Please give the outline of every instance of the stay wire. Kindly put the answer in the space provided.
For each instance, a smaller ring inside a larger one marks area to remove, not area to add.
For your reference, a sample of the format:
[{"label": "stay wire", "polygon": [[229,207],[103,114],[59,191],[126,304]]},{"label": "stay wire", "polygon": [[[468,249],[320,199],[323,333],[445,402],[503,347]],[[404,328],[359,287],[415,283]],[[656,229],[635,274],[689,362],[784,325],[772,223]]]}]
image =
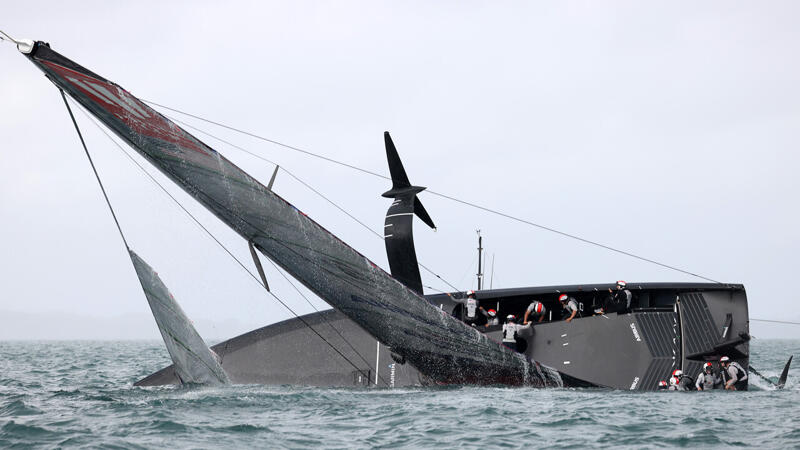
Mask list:
[{"label": "stay wire", "polygon": [[774,323],[787,324],[796,325],[800,325],[800,322],[784,321],[777,320],[759,319],[751,318],[748,320],[752,321],[767,322]]},{"label": "stay wire", "polygon": [[[91,117],[87,113],[81,109],[81,112],[94,123],[94,125],[114,143],[117,148],[123,152],[128,158],[133,163],[174,202],[213,240],[244,270],[256,281],[259,286],[264,287],[258,277],[254,274],[220,241],[190,212],[159,182],[137,161],[101,126]],[[329,341],[323,336],[273,292],[268,290],[267,291],[270,295],[321,339],[354,368],[369,380],[369,376]],[[369,362],[329,323],[328,323],[362,360],[369,366]],[[380,376],[378,378],[388,386],[389,384]]]},{"label": "stay wire", "polygon": [[[256,153],[250,151],[240,146],[178,119],[168,115],[164,115],[168,118],[186,127],[196,131],[241,151],[256,158],[277,166],[291,177],[323,199],[371,233],[383,241],[385,238],[362,221],[357,218],[342,207],[293,173],[284,167],[273,161]],[[418,261],[418,265],[456,291],[461,291],[437,273],[432,270],[422,263]]]},{"label": "stay wire", "polygon": [[103,196],[112,216],[120,235],[127,250],[130,251],[130,248],[121,227],[119,222],[97,170],[76,120],[68,101],[64,91],[59,88],[59,90],[73,124],[78,135],[93,172],[102,192]]},{"label": "stay wire", "polygon": [[[591,245],[665,268],[718,284],[724,283],[696,273],[663,263],[626,251],[568,233],[543,225],[470,202],[458,199],[448,195],[428,189],[425,192],[496,215],[550,232]],[[151,101],[142,99],[147,103],[233,131],[298,152],[364,173],[391,181],[390,177],[315,153],[270,139],[227,125],[186,112]]]}]

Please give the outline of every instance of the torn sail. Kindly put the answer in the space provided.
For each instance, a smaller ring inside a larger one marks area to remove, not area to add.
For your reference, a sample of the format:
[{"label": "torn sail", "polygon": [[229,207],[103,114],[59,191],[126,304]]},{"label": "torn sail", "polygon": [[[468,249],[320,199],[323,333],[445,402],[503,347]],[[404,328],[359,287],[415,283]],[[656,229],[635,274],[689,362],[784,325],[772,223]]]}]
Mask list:
[{"label": "torn sail", "polygon": [[56,84],[230,227],[332,306],[349,317],[432,380],[439,383],[526,384],[537,386],[558,386],[561,382],[558,372],[535,363],[531,364],[521,355],[495,342],[436,307],[405,286],[212,149],[117,85],[93,73],[50,49],[47,44],[38,41],[28,58]]},{"label": "torn sail", "polygon": [[228,377],[213,352],[205,343],[172,295],[154,270],[134,252],[129,250],[130,256],[158,327],[174,365],[175,372],[183,384],[204,384],[217,385],[230,383]]}]

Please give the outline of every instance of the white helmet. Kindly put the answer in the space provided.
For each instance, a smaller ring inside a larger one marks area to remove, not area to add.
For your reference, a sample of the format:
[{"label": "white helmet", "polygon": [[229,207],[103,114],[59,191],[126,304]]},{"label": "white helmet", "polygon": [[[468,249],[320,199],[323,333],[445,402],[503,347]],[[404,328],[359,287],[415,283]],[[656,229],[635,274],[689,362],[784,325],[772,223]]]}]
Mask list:
[{"label": "white helmet", "polygon": [[724,356],[720,358],[720,363],[728,363],[730,362],[730,358],[726,356]]},{"label": "white helmet", "polygon": [[534,301],[533,304],[533,312],[537,314],[539,314],[543,313],[544,309],[544,307],[542,303],[538,301]]},{"label": "white helmet", "polygon": [[683,374],[682,370],[678,369],[673,372],[673,377],[678,379],[682,377],[683,375]]},{"label": "white helmet", "polygon": [[512,314],[507,316],[507,321],[512,321],[512,322],[516,320],[516,316]]},{"label": "white helmet", "polygon": [[475,292],[473,290],[469,290],[470,291],[467,291],[466,295],[468,296],[466,297],[475,296]]},{"label": "white helmet", "polygon": [[628,285],[627,284],[624,280],[618,280],[617,283],[616,283],[619,288],[624,288]]},{"label": "white helmet", "polygon": [[670,385],[673,386],[677,386],[679,383],[678,379],[675,377],[671,377],[670,380]]}]

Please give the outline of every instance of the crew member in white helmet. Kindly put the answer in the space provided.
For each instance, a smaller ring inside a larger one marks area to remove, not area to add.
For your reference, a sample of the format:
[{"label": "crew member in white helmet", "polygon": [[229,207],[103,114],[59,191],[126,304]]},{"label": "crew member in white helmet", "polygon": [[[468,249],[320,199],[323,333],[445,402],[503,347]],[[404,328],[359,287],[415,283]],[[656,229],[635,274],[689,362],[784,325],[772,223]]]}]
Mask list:
[{"label": "crew member in white helmet", "polygon": [[541,302],[537,301],[533,301],[528,307],[525,312],[523,320],[523,324],[529,324],[529,318],[534,319],[538,318],[537,322],[541,323],[544,319],[547,312],[546,308]]},{"label": "crew member in white helmet", "polygon": [[474,326],[476,324],[478,317],[478,313],[479,303],[477,299],[474,291],[471,290],[467,292],[467,298],[464,306],[465,306],[464,320],[466,323]]},{"label": "crew member in white helmet", "polygon": [[517,350],[517,345],[516,340],[517,338],[519,325],[516,324],[516,317],[513,315],[508,315],[502,329],[503,337],[502,343],[509,348],[515,351]]},{"label": "crew member in white helmet", "polygon": [[721,381],[718,375],[714,373],[713,366],[711,362],[706,362],[703,366],[702,370],[697,376],[695,386],[698,391],[707,390],[711,390],[716,389],[719,384],[721,384]]},{"label": "crew member in white helmet", "polygon": [[563,308],[570,314],[566,321],[570,322],[577,316],[579,312],[579,308],[576,299],[572,298],[566,294],[562,294],[559,296],[559,300]]},{"label": "crew member in white helmet", "polygon": [[726,356],[724,356],[720,359],[721,373],[724,384],[726,390],[745,390],[747,387],[748,374],[739,363],[732,361]]},{"label": "crew member in white helmet", "polygon": [[627,288],[627,283],[623,280],[618,280],[616,283],[616,291],[610,288],[608,289],[609,293],[608,299],[606,303],[601,309],[595,312],[601,314],[608,314],[613,312],[622,313],[630,310],[632,298],[632,293]]}]

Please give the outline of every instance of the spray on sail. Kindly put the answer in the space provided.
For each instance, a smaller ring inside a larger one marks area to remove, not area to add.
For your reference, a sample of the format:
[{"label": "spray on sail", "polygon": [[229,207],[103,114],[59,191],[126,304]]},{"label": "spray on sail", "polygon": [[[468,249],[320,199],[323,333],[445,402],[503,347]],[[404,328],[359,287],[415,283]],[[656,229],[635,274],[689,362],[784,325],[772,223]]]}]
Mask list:
[{"label": "spray on sail", "polygon": [[200,384],[211,385],[230,384],[229,378],[221,366],[217,356],[205,343],[181,308],[155,271],[133,251],[129,250],[130,256],[154,317],[174,365],[175,372],[183,384]]}]

